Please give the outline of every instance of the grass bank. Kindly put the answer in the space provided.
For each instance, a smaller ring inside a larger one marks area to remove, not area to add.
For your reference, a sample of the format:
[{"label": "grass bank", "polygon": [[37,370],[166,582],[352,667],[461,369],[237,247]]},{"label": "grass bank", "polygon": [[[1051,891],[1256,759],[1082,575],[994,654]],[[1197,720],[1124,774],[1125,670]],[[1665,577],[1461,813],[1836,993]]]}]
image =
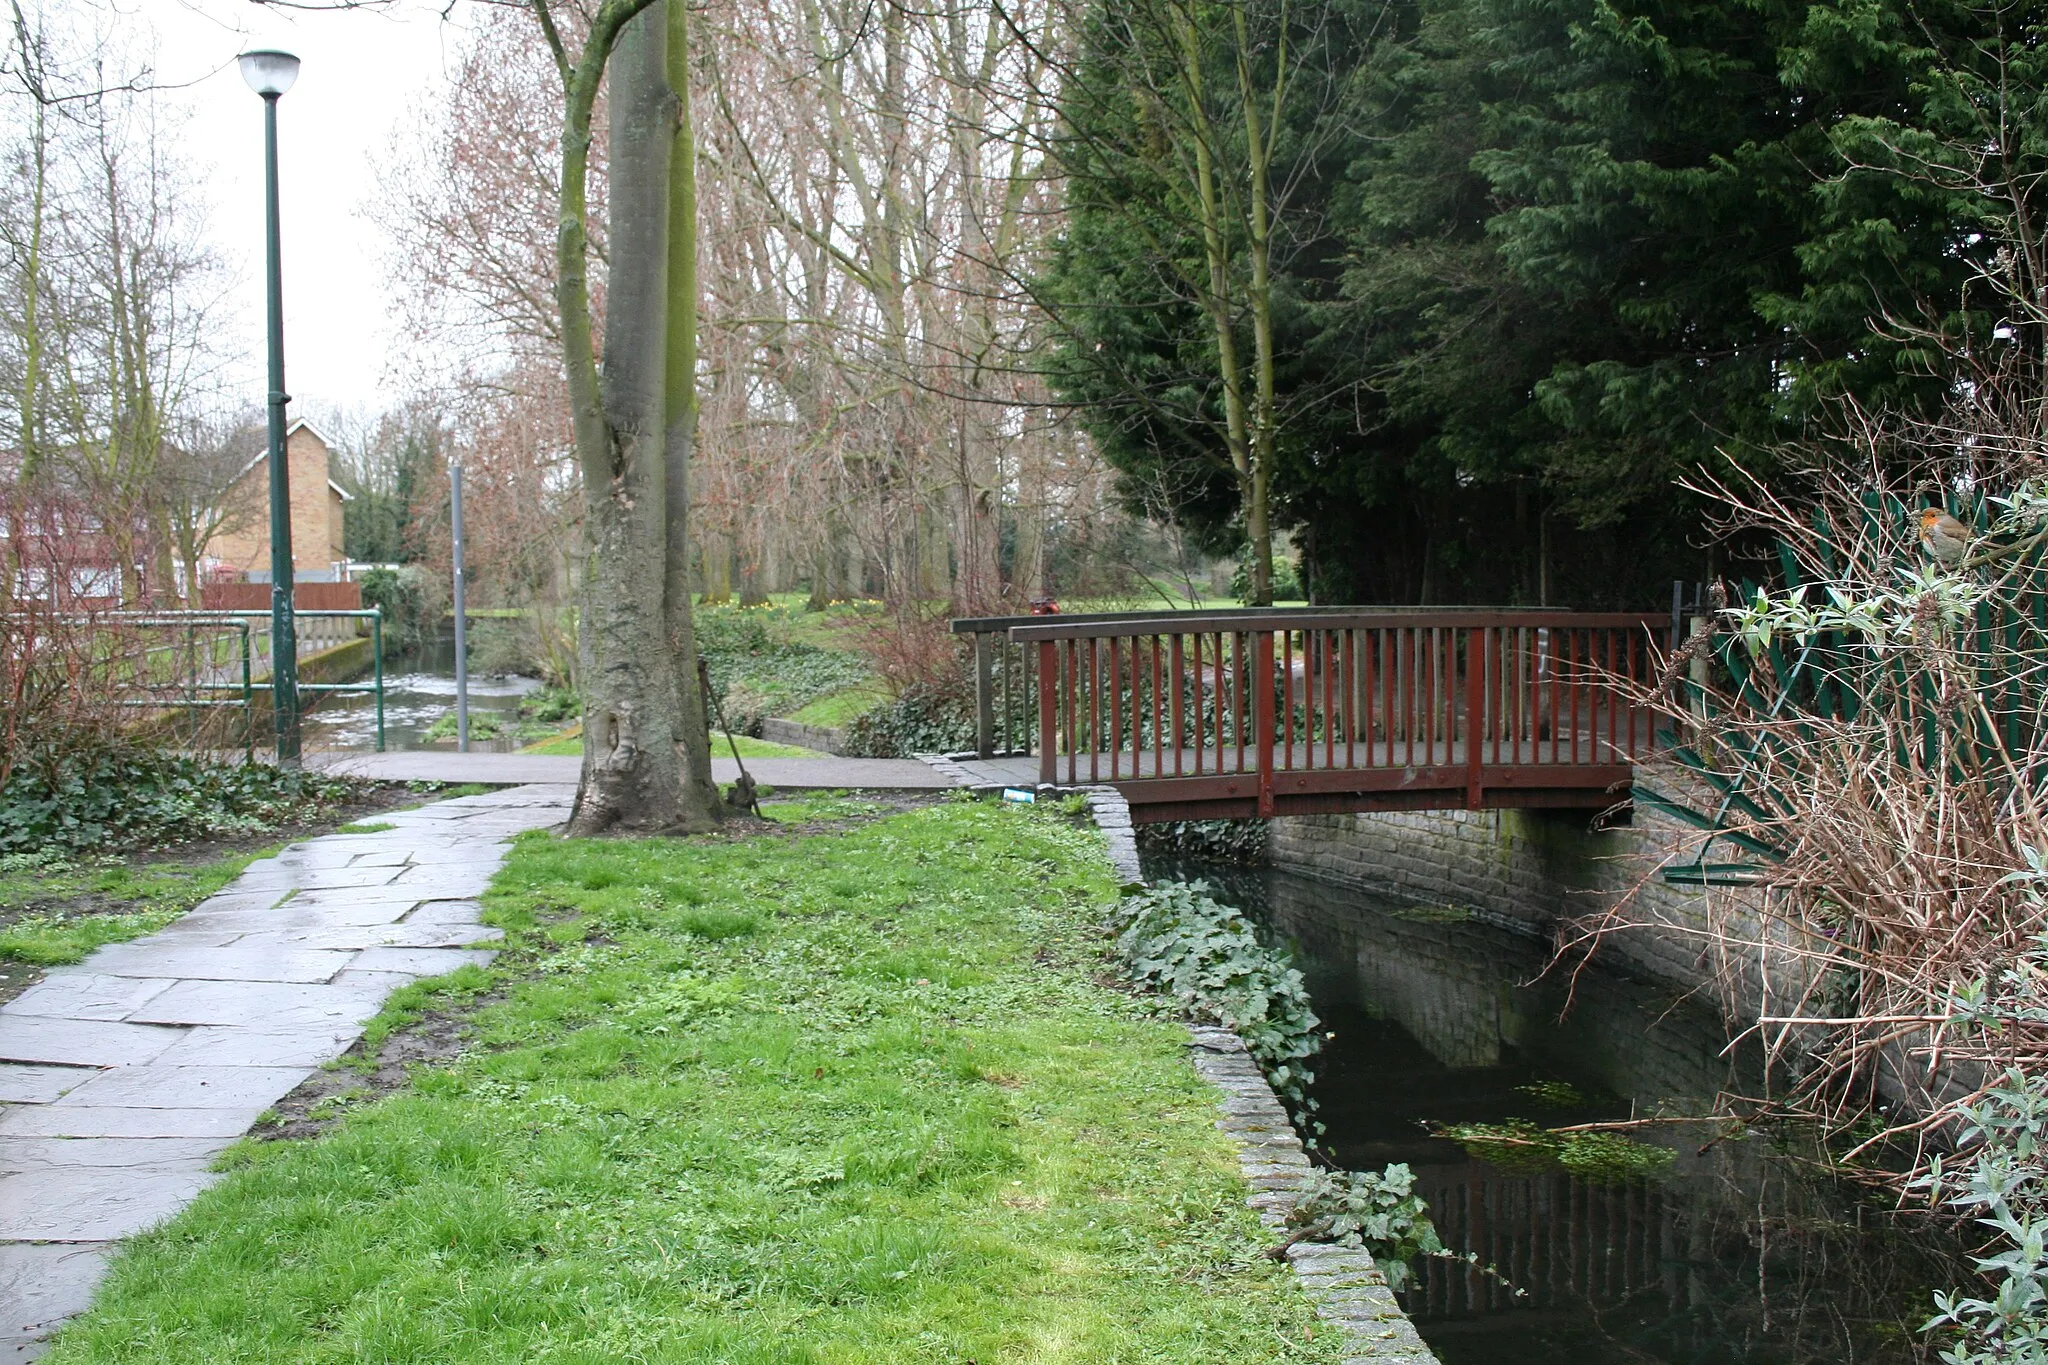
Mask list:
[{"label": "grass bank", "polygon": [[744,839],[625,842],[522,838],[486,901],[511,945],[498,964],[403,993],[394,1019],[472,1009],[467,1049],[384,1099],[350,1104],[319,1138],[238,1146],[227,1178],[177,1220],[129,1245],[91,1313],[62,1334],[51,1361],[715,1362],[749,1365],[1335,1362],[1339,1356],[1282,1267],[1266,1259],[1209,1092],[1186,1063],[1184,1030],[1105,981],[1099,922],[1115,889],[1095,836],[1045,812],[954,801],[892,815],[843,797],[774,806],[785,830]]},{"label": "grass bank", "polygon": [[[738,735],[731,742],[737,746],[741,758],[814,758],[827,756],[816,750]],[[581,756],[583,751],[581,722],[568,727],[552,737],[523,747],[521,753],[557,756]],[[723,733],[714,733],[712,747],[713,758],[728,758],[732,752]]]}]

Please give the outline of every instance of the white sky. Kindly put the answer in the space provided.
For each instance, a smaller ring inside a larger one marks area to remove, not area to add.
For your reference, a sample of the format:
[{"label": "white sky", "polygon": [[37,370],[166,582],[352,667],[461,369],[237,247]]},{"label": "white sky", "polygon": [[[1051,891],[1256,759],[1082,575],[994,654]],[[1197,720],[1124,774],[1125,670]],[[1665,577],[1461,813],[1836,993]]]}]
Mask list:
[{"label": "white sky", "polygon": [[242,82],[233,58],[250,47],[282,47],[303,59],[297,84],[280,100],[279,127],[287,388],[297,416],[334,408],[376,410],[398,400],[409,385],[388,363],[398,321],[385,307],[384,235],[366,216],[396,129],[413,124],[445,88],[444,78],[467,41],[461,7],[444,21],[441,6],[396,0],[385,8],[323,13],[280,9],[239,0],[113,0],[135,38],[156,37],[155,78],[162,83],[196,82],[168,97],[189,112],[179,150],[190,173],[207,189],[209,235],[227,262],[236,286],[219,316],[227,382],[255,408],[264,396],[262,101]]}]

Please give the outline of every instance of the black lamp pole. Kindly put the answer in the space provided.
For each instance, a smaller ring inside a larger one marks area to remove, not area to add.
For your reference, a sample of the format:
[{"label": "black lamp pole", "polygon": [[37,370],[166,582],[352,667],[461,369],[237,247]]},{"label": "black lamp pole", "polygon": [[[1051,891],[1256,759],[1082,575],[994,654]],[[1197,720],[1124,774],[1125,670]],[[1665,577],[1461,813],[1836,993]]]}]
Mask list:
[{"label": "black lamp pole", "polygon": [[284,368],[277,136],[277,102],[297,76],[298,58],[275,50],[244,53],[240,59],[244,78],[265,102],[268,391],[268,453],[272,614],[271,632],[272,678],[277,761],[281,767],[297,768],[301,761],[301,723],[297,676],[289,476],[286,448],[286,407],[290,398],[285,389]]}]

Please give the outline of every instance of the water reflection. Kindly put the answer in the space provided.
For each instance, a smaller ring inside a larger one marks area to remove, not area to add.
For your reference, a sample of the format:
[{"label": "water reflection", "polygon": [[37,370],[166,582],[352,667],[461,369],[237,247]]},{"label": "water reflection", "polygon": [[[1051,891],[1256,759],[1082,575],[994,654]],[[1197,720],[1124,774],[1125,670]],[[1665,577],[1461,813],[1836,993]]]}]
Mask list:
[{"label": "water reflection", "polygon": [[1675,1153],[1663,1178],[1606,1183],[1560,1173],[1518,1174],[1472,1158],[1460,1146],[1429,1136],[1424,1124],[1529,1119],[1547,1126],[1658,1114],[1708,1114],[1722,1091],[1756,1087],[1716,1017],[1668,989],[1601,968],[1545,975],[1548,945],[1448,909],[1406,908],[1301,877],[1161,862],[1154,875],[1205,876],[1291,941],[1331,1040],[1315,1085],[1331,1157],[1352,1169],[1408,1161],[1448,1245],[1477,1254],[1527,1295],[1518,1302],[1497,1280],[1441,1262],[1426,1262],[1406,1304],[1445,1365],[1824,1365],[1900,1365],[1935,1358],[1917,1328],[1928,1314],[1930,1288],[1962,1280],[1953,1251],[1923,1224],[1903,1222],[1812,1168],[1791,1145],[1702,1124],[1644,1130],[1640,1136]]}]

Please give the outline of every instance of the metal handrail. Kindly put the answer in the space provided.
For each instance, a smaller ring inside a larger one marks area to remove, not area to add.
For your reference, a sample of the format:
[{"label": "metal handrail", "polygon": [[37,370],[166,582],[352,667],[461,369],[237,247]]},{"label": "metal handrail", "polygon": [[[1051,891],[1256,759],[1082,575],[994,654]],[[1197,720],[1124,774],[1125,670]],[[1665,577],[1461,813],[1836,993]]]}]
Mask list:
[{"label": "metal handrail", "polygon": [[[92,613],[52,613],[53,618],[71,624],[115,624],[196,627],[231,627],[241,630],[241,681],[221,683],[191,682],[184,689],[190,692],[238,692],[244,709],[253,707],[255,694],[275,690],[270,678],[253,678],[250,622],[270,619],[269,609],[202,609],[187,611],[116,611]],[[376,752],[386,751],[386,704],[381,610],[373,608],[352,609],[305,609],[294,612],[297,617],[370,620],[373,644],[373,679],[366,683],[296,683],[298,693],[371,693],[376,699]],[[159,709],[174,705],[195,707],[233,705],[232,701],[206,702],[196,698],[172,704],[156,698],[121,704],[143,709]],[[253,714],[245,731],[245,755],[253,755]],[[50,619],[29,613],[0,613],[0,619]]]}]

